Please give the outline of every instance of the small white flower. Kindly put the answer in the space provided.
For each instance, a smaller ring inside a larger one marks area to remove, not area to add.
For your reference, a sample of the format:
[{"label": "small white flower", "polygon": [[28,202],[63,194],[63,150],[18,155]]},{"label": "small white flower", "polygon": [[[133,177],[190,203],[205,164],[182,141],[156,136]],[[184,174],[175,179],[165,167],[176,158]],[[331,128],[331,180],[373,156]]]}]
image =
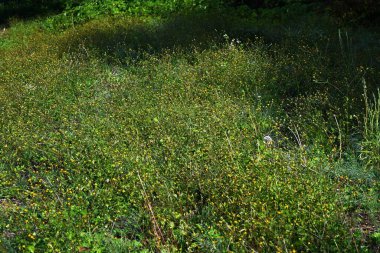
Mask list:
[{"label": "small white flower", "polygon": [[274,144],[273,143],[274,141],[273,140],[269,135],[265,136],[264,137],[264,142],[268,145]]},{"label": "small white flower", "polygon": [[28,90],[33,91],[37,88],[31,84],[28,84],[24,87]]}]

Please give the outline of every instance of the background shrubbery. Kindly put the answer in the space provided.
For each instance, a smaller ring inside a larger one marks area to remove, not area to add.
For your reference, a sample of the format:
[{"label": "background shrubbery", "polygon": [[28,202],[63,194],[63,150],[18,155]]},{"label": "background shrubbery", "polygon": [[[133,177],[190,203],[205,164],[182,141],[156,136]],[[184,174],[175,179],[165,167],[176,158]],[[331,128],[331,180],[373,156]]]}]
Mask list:
[{"label": "background shrubbery", "polygon": [[93,19],[103,15],[144,15],[167,16],[175,13],[193,11],[195,10],[200,11],[230,7],[238,7],[242,9],[249,8],[257,14],[271,14],[273,18],[284,17],[291,17],[285,14],[290,11],[296,15],[300,15],[306,11],[312,11],[320,13],[327,12],[336,16],[340,23],[361,24],[372,24],[378,21],[380,6],[379,2],[375,0],[357,1],[344,1],[336,0],[332,1],[310,0],[283,0],[279,1],[265,0],[170,0],[166,1],[160,0],[148,0],[144,1],[136,0],[107,0],[103,1],[95,0],[55,0],[51,1],[39,0],[28,0],[24,1],[14,0],[2,0],[0,3],[0,22],[4,23],[13,18],[31,18],[45,16],[56,13],[58,15],[47,20],[46,25],[51,28],[66,27]]}]

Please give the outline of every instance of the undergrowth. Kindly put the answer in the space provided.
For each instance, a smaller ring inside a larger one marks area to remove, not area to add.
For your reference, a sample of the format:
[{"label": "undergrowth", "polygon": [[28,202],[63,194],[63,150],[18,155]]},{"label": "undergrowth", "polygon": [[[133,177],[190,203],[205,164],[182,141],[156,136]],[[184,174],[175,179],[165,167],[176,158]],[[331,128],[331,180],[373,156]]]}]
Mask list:
[{"label": "undergrowth", "polygon": [[258,26],[252,29],[254,21],[240,14],[189,14],[171,19],[126,17],[99,19],[58,33],[45,31],[37,25],[20,24],[0,35],[0,228],[1,238],[0,251],[9,252],[243,252],[247,251],[270,252],[366,252],[378,250],[379,184],[377,171],[379,158],[378,145],[378,131],[379,105],[378,98],[371,102],[362,96],[364,79],[369,92],[374,92],[379,74],[375,47],[359,50],[363,41],[355,37],[342,40],[342,33],[296,26],[287,28]]}]

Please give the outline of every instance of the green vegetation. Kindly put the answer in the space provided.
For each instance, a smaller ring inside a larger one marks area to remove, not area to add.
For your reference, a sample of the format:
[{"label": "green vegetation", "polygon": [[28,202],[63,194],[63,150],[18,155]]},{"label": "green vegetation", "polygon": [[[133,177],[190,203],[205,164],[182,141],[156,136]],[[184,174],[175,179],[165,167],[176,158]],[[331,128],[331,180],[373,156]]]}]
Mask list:
[{"label": "green vegetation", "polygon": [[227,7],[218,1],[101,1],[85,1],[81,4],[66,1],[65,12],[37,20],[21,21],[11,20],[10,27],[0,31],[0,252],[375,252],[379,250],[380,137],[379,44],[380,36],[376,27],[336,27],[336,19],[320,13],[315,15],[309,5],[294,3],[270,9],[253,10],[245,6]]}]

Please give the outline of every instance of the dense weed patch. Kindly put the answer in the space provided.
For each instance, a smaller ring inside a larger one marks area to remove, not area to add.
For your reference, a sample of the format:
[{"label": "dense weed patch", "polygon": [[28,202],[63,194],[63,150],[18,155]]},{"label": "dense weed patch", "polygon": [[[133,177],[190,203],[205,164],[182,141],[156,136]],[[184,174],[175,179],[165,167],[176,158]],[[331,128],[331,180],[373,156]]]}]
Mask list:
[{"label": "dense weed patch", "polygon": [[[251,29],[251,19],[213,19],[214,23],[206,22],[208,17],[200,15],[167,20],[150,18],[108,18],[92,21],[57,34],[30,27],[32,35],[24,36],[25,26],[8,31],[1,39],[0,63],[0,214],[1,247],[6,251],[53,252],[82,251],[101,252],[160,251],[219,252],[237,251],[282,252],[313,251],[338,252],[375,250],[378,244],[379,186],[377,170],[378,162],[378,99],[362,101],[363,79],[369,92],[374,92],[379,72],[373,54],[379,51],[355,52],[356,44],[324,30],[318,35],[302,30],[282,30],[281,36],[271,34],[270,29]],[[270,136],[274,142],[264,142],[264,136]],[[333,46],[326,44],[329,37]]]}]

